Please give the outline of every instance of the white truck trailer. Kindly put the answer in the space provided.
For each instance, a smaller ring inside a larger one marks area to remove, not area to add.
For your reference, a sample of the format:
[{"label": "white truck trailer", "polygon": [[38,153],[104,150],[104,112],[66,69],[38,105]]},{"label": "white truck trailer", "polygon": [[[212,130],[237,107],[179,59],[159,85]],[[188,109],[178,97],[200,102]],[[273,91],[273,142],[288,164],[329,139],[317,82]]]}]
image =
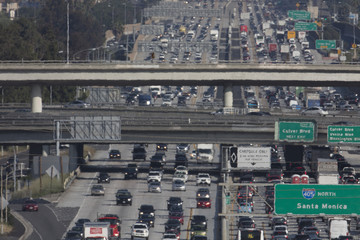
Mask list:
[{"label": "white truck trailer", "polygon": [[111,231],[110,224],[109,222],[86,222],[88,223],[84,223],[84,235],[83,233],[84,240],[109,240],[111,235]]},{"label": "white truck trailer", "polygon": [[197,147],[197,163],[211,163],[213,162],[214,152],[214,145],[212,144],[198,144]]},{"label": "white truck trailer", "polygon": [[338,164],[336,159],[318,158],[317,162],[318,164],[317,170],[318,174],[317,178],[318,184],[335,184],[335,185],[339,184]]}]

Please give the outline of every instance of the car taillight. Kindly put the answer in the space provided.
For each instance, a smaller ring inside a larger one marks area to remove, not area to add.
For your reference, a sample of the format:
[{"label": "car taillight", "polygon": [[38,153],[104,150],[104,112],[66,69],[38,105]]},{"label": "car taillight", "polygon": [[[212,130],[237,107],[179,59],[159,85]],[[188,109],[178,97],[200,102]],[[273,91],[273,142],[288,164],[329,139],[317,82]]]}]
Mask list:
[{"label": "car taillight", "polygon": [[206,202],[206,205],[210,205],[210,202]]}]

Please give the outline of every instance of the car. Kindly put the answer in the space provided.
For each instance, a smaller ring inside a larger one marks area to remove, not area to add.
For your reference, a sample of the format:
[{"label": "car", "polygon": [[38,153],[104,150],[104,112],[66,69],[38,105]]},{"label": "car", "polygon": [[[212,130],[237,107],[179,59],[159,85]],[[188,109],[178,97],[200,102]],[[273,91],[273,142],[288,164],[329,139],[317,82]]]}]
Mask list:
[{"label": "car", "polygon": [[201,225],[191,225],[190,232],[191,239],[192,239],[196,236],[206,236],[207,234],[207,228],[205,226]]},{"label": "car", "polygon": [[133,156],[133,160],[142,159],[144,161],[146,161],[146,155],[147,151],[146,151],[145,147],[140,145],[141,146],[134,146],[134,148],[132,152]]},{"label": "car", "polygon": [[83,236],[83,233],[84,229],[83,225],[76,225],[72,227],[71,230],[72,231],[80,233],[81,236]]},{"label": "car", "polygon": [[110,150],[109,154],[109,158],[112,159],[121,159],[121,152],[118,150],[112,149],[114,150]]},{"label": "car", "polygon": [[193,240],[207,240],[209,239],[205,236],[201,236],[198,235],[194,236],[190,239]]},{"label": "car", "polygon": [[187,167],[182,165],[178,165],[177,167],[176,165],[175,171],[183,171],[184,174],[188,175],[188,168]]},{"label": "car", "polygon": [[93,185],[91,188],[91,195],[93,196],[97,195],[101,195],[104,196],[105,194],[105,188],[101,185]]},{"label": "car", "polygon": [[281,169],[272,169],[268,172],[267,176],[267,180],[268,182],[272,182],[274,180],[283,180],[283,173]]},{"label": "car", "polygon": [[167,201],[167,209],[170,210],[172,206],[181,206],[182,208],[183,203],[182,199],[179,197],[170,197]]},{"label": "car", "polygon": [[81,234],[79,232],[75,231],[68,231],[65,236],[65,240],[82,240],[83,238]]},{"label": "car", "polygon": [[196,179],[196,185],[200,185],[205,184],[209,186],[211,185],[211,178],[209,174],[207,173],[198,173]]},{"label": "car", "polygon": [[244,201],[240,201],[239,203],[238,201],[238,213],[252,213],[253,209],[253,207],[251,203],[249,202]]},{"label": "car", "polygon": [[148,227],[151,228],[149,227],[154,227],[155,221],[155,216],[151,214],[147,213],[145,214],[143,214],[139,216],[138,222],[147,224]]},{"label": "car", "polygon": [[175,219],[179,220],[182,225],[184,224],[184,212],[182,206],[178,206],[174,205],[169,209],[169,214],[168,218],[171,219]]},{"label": "car", "polygon": [[203,227],[207,228],[207,220],[206,216],[202,215],[193,215],[191,219],[191,226],[196,225],[205,226]]},{"label": "car", "polygon": [[180,143],[182,144],[178,144],[176,147],[176,152],[179,153],[186,153],[188,152],[190,148],[190,144]]},{"label": "car", "polygon": [[90,222],[91,222],[91,220],[86,218],[81,218],[79,219],[75,222],[76,227],[77,226],[82,226],[85,224],[83,223]]},{"label": "car", "polygon": [[108,173],[100,173],[98,177],[98,183],[110,183],[110,177]]},{"label": "car", "polygon": [[344,167],[341,172],[341,173],[342,176],[347,175],[353,175],[353,177],[356,173],[355,168],[353,167]]},{"label": "car", "polygon": [[136,164],[128,164],[128,165],[124,170],[124,178],[125,180],[130,179],[137,179],[138,169]]},{"label": "car", "polygon": [[324,116],[328,115],[328,111],[324,110],[323,108],[314,106],[315,107],[311,107],[306,109],[301,112],[302,115],[317,115]]},{"label": "car", "polygon": [[210,190],[207,188],[199,188],[196,193],[196,198],[210,198]]},{"label": "car", "polygon": [[90,104],[85,102],[81,100],[75,100],[71,102],[70,102],[63,107],[68,108],[89,108],[91,105]]},{"label": "car", "polygon": [[178,101],[177,105],[180,106],[186,106],[186,97],[184,96],[178,96]]},{"label": "car", "polygon": [[273,230],[276,231],[282,231],[286,232],[287,235],[288,233],[288,226],[286,225],[276,225]]},{"label": "car", "polygon": [[180,176],[182,180],[183,179],[186,183],[188,179],[188,170],[176,170],[174,174],[174,178],[176,176]]},{"label": "car", "polygon": [[211,208],[211,202],[210,198],[198,197],[197,199],[196,197],[197,204],[197,208]]},{"label": "car", "polygon": [[254,221],[253,220],[251,221],[244,221],[238,222],[238,228],[241,229],[255,229],[256,227],[256,225]]},{"label": "car", "polygon": [[144,214],[148,213],[154,215],[155,217],[155,210],[153,206],[154,205],[150,205],[144,204],[143,205],[142,204],[138,210],[139,210],[139,216],[143,214]]},{"label": "car", "polygon": [[131,236],[133,240],[133,237],[143,237],[148,238],[149,236],[149,228],[147,224],[146,223],[142,223],[138,222],[134,224],[133,224],[131,228]]},{"label": "car", "polygon": [[116,196],[116,205],[132,205],[132,196],[130,192],[126,189],[121,189],[117,191]]},{"label": "car", "polygon": [[293,235],[295,236],[291,239],[296,240],[311,240],[310,236],[308,235],[304,235],[296,234],[298,235]]},{"label": "car", "polygon": [[162,192],[161,183],[160,181],[152,181],[148,183],[148,192],[159,193],[161,193]]},{"label": "car", "polygon": [[275,217],[271,218],[271,219],[269,223],[269,227],[270,225],[272,230],[273,228],[274,230],[275,226],[279,226],[280,224],[280,226],[287,225],[287,223],[288,223],[286,218],[284,217]]},{"label": "car", "polygon": [[150,161],[153,162],[161,162],[159,163],[165,164],[166,162],[166,157],[164,153],[165,152],[156,152],[156,154],[151,157]]},{"label": "car", "polygon": [[186,191],[186,189],[185,182],[183,180],[179,179],[175,179],[172,183],[172,191]]},{"label": "car", "polygon": [[162,143],[158,143],[157,145],[156,143],[156,151],[167,151],[168,149],[167,144]]},{"label": "car", "polygon": [[178,240],[177,235],[174,233],[169,232],[165,232],[163,235],[162,240]]},{"label": "car", "polygon": [[181,224],[179,220],[175,219],[168,219],[166,223],[165,224],[165,232],[171,230],[176,232],[180,232],[181,228]]},{"label": "car", "polygon": [[308,226],[310,227],[304,227],[301,232],[301,234],[305,235],[309,235],[312,238],[321,236],[320,235],[320,231],[317,227],[313,226]]},{"label": "car", "polygon": [[148,183],[152,181],[156,181],[160,182],[162,178],[161,173],[157,171],[149,171],[148,175],[147,180]]},{"label": "car", "polygon": [[253,116],[271,116],[271,113],[267,112],[259,111],[254,112],[256,111],[253,111],[246,113],[246,115]]},{"label": "car", "polygon": [[302,234],[301,233],[305,227],[310,227],[315,226],[315,220],[311,218],[299,218],[298,221],[298,234]]},{"label": "car", "polygon": [[175,168],[177,168],[177,166],[181,166],[179,165],[187,167],[188,165],[188,161],[187,157],[185,153],[176,153],[175,156]]},{"label": "car", "polygon": [[173,176],[173,181],[177,180],[181,180],[185,182],[187,181],[188,177],[188,175],[183,173],[175,172]]},{"label": "car", "polygon": [[275,239],[275,237],[278,238],[280,237],[281,239],[285,238],[286,240],[288,237],[288,235],[286,231],[274,231],[271,236],[272,236],[272,239]]},{"label": "car", "polygon": [[22,210],[25,211],[38,211],[39,209],[38,203],[34,200],[32,199],[28,199],[27,201],[26,199],[22,206]]}]

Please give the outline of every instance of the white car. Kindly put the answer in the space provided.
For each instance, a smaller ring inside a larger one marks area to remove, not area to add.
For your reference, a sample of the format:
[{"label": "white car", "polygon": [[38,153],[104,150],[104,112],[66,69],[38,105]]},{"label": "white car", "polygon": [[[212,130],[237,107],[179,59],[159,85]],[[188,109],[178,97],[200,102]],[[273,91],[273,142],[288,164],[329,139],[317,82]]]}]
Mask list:
[{"label": "white car", "polygon": [[184,175],[183,178],[184,176],[184,181],[187,182],[188,178],[188,171],[186,170],[176,170],[174,174],[174,176],[180,175]]},{"label": "white car", "polygon": [[175,170],[178,171],[182,171],[186,173],[184,174],[188,174],[188,168],[186,166],[180,165],[178,166],[177,166]]},{"label": "white car", "polygon": [[196,185],[205,184],[209,186],[211,185],[211,178],[209,174],[207,173],[198,173],[196,180]]},{"label": "white car", "polygon": [[164,233],[162,239],[163,240],[178,240],[178,239],[175,233]]},{"label": "white car", "polygon": [[316,107],[311,107],[306,109],[302,111],[302,115],[317,115],[324,116],[328,115],[328,111],[325,110],[320,107],[318,107],[314,106]]},{"label": "white car", "polygon": [[161,182],[161,174],[157,171],[150,171],[148,175],[147,180],[148,182],[155,181]]},{"label": "white car", "polygon": [[177,180],[181,180],[185,182],[187,181],[188,176],[187,175],[178,173],[179,174],[174,174],[173,177],[173,181]]},{"label": "white car", "polygon": [[149,229],[147,224],[143,223],[136,223],[132,225],[131,230],[131,236],[134,237],[143,237],[148,238],[149,236]]},{"label": "white car", "polygon": [[183,180],[177,179],[175,180],[173,180],[172,186],[172,190],[175,191],[186,191],[186,189],[185,182]]}]

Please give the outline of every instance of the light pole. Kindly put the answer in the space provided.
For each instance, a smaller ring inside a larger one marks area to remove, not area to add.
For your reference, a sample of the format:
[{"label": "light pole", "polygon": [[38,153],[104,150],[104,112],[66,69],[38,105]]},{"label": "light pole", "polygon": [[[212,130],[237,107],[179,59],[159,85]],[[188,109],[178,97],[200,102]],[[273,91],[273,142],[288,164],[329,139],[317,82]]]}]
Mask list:
[{"label": "light pole", "polygon": [[66,0],[67,6],[67,58],[66,63],[69,64],[69,0]]},{"label": "light pole", "polygon": [[126,35],[126,62],[128,62],[128,34],[126,34],[126,30],[127,18],[127,4],[126,2],[122,4],[125,5],[125,9],[124,20],[124,32]]}]

